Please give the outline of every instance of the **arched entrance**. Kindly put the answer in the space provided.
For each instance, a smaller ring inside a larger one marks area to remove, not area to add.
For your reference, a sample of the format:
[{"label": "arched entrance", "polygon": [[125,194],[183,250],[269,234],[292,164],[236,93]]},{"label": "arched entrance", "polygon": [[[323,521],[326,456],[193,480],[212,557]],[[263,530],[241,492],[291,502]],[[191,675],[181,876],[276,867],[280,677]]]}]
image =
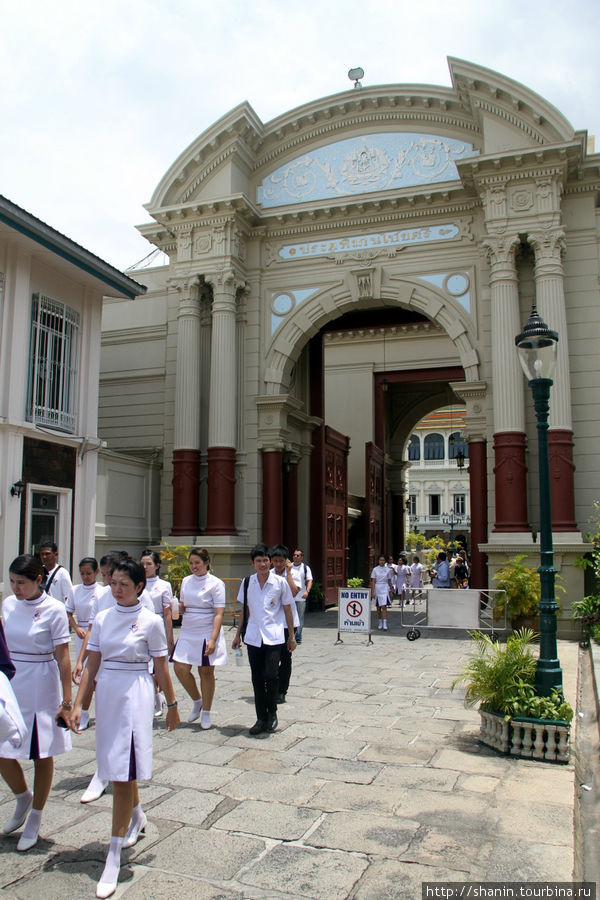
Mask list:
[{"label": "arched entrance", "polygon": [[[282,323],[272,343],[267,364],[271,395],[269,405],[272,409],[278,388],[281,404],[301,371],[308,375],[309,416],[314,418],[310,480],[310,562],[322,573],[328,603],[337,601],[337,587],[345,582],[348,557],[366,580],[374,556],[393,548],[393,530],[403,530],[405,446],[414,424],[427,412],[444,405],[463,401],[450,386],[466,382],[466,375],[478,377],[477,352],[470,342],[460,309],[435,288],[423,286],[417,279],[392,280],[385,271],[378,271],[378,282],[394,282],[383,300],[371,297],[356,298],[339,290],[319,293]],[[300,511],[289,508],[295,497],[292,490],[284,499],[282,519],[292,523]],[[268,532],[272,509],[263,505],[263,531]],[[485,465],[479,472],[478,494],[485,493]],[[302,347],[302,336],[321,325],[308,344]],[[482,586],[486,580],[484,558],[479,567]],[[347,527],[352,533],[352,543],[347,542]],[[348,453],[347,469],[343,463],[344,453]],[[451,333],[442,323],[452,322]],[[485,529],[477,540],[488,538]],[[267,480],[274,474],[263,469]],[[280,526],[273,522],[273,534]]]}]

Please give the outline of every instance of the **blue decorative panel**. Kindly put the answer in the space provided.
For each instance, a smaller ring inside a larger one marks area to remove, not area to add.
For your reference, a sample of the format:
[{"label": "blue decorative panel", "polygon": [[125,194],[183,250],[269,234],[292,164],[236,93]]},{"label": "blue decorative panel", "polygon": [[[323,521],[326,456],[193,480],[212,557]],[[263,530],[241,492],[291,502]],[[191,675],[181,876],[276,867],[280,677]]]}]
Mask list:
[{"label": "blue decorative panel", "polygon": [[264,209],[306,201],[323,200],[349,195],[422,185],[459,179],[454,160],[478,155],[472,144],[440,136],[414,133],[378,133],[343,140],[317,149],[280,167],[264,178],[257,190],[257,199]]},{"label": "blue decorative panel", "polygon": [[291,312],[308,298],[321,289],[318,287],[302,289],[272,292],[271,297],[271,335],[273,335],[277,329]]},{"label": "blue decorative panel", "polygon": [[450,296],[461,305],[469,314],[471,310],[470,277],[468,272],[456,272],[452,273],[439,273],[419,276],[420,280],[428,282],[437,287]]}]

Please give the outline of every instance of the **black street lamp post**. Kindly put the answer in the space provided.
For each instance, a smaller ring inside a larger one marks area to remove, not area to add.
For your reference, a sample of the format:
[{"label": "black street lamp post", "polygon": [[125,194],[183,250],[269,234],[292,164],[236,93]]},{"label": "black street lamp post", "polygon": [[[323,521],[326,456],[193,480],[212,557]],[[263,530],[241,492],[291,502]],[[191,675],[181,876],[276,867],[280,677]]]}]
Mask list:
[{"label": "black street lamp post", "polygon": [[557,644],[557,604],[555,596],[555,580],[556,570],[554,566],[550,490],[550,477],[548,439],[548,418],[550,406],[550,389],[553,383],[552,377],[556,361],[558,334],[550,330],[538,313],[534,302],[530,316],[522,332],[515,339],[520,362],[532,391],[537,421],[540,517],[540,552],[541,564],[538,570],[540,576],[541,592],[539,607],[540,635],[540,650],[536,670],[535,686],[538,695],[549,695],[554,688],[562,689],[562,671],[558,657]]}]

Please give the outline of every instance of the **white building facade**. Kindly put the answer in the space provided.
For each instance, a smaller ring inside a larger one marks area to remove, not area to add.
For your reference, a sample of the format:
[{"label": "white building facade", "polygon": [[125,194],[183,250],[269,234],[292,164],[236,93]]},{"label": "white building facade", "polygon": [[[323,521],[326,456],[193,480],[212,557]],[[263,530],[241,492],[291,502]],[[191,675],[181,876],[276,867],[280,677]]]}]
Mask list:
[{"label": "white building facade", "polygon": [[[158,512],[153,524],[139,517],[139,537],[207,545],[223,575],[246,572],[248,548],[259,539],[300,544],[331,601],[348,572],[348,559],[367,562],[406,529],[408,444],[418,422],[436,408],[463,403],[468,456],[474,585],[486,586],[497,562],[521,549],[538,559],[532,536],[539,516],[535,425],[530,393],[519,368],[514,344],[535,299],[541,315],[559,334],[559,365],[551,400],[550,437],[553,516],[557,564],[574,596],[582,594],[582,576],[573,563],[585,548],[581,535],[600,487],[596,449],[600,418],[598,391],[600,157],[588,151],[587,138],[540,96],[503,75],[451,58],[452,86],[391,85],[356,88],[306,105],[263,124],[246,102],[224,116],[182,152],[161,181],[147,206],[151,221],[139,230],[168,257],[168,265],[134,276],[148,286],[147,296],[128,306],[112,302],[104,312],[100,429],[112,452],[159,476],[150,506]],[[102,542],[111,542],[112,532],[100,521]]]},{"label": "white building facade", "polygon": [[61,563],[70,569],[84,556],[93,554],[95,546],[98,439],[97,421],[102,303],[104,294],[132,298],[146,289],[8,200],[0,196],[0,473],[0,554],[3,580],[13,558],[22,553],[36,551],[41,542],[50,540],[58,544]]}]

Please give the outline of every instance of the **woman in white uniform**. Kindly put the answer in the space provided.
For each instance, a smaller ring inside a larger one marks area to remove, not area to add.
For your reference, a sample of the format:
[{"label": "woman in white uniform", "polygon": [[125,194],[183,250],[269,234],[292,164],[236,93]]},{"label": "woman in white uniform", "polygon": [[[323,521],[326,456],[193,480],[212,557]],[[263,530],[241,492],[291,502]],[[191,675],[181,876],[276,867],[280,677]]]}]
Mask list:
[{"label": "woman in white uniform", "polygon": [[399,596],[399,600],[400,606],[403,606],[407,596],[409,579],[411,574],[411,570],[407,563],[407,559],[403,554],[398,558],[398,563],[396,569],[396,592]]},{"label": "woman in white uniform", "polygon": [[[164,620],[169,656],[173,653],[174,646],[172,615],[172,609],[173,595],[171,586],[169,582],[159,577],[160,564],[161,560],[159,553],[146,548],[141,555],[140,561],[145,570],[146,578],[146,589],[150,596],[154,606],[154,612]],[[155,716],[161,716],[164,698],[159,689],[155,678]]]},{"label": "woman in white uniform", "polygon": [[[210,558],[206,549],[193,548],[189,557],[189,564],[192,574],[183,579],[180,592],[180,603],[184,606],[184,611],[180,634],[172,657],[176,676],[194,702],[188,722],[194,722],[201,716],[201,727],[208,730],[211,726],[211,712],[215,689],[215,666],[227,664],[227,650],[222,625],[226,603],[225,584],[210,572]],[[192,666],[197,666],[200,678],[200,692],[192,670]]]},{"label": "woman in white uniform", "polygon": [[[56,724],[57,710],[68,728],[71,720],[71,671],[69,653],[69,626],[63,603],[48,596],[40,587],[44,574],[41,562],[31,555],[22,555],[13,560],[9,570],[12,595],[5,598],[2,605],[2,614],[7,642],[17,672],[11,682],[30,736],[17,749],[8,741],[0,742],[0,773],[15,795],[16,810],[3,828],[3,834],[10,834],[27,821],[17,846],[20,851],[27,851],[37,843],[42,812],[51,788],[53,773],[53,757],[71,749],[70,733]],[[33,794],[28,788],[19,759],[32,759],[34,763]]]},{"label": "woman in white uniform", "polygon": [[77,731],[81,715],[82,702],[93,689],[96,676],[96,752],[99,778],[113,782],[112,837],[105,867],[96,891],[96,897],[105,898],[112,895],[116,889],[120,865],[121,848],[133,846],[148,822],[139,802],[137,780],[149,780],[152,772],[152,742],[154,690],[148,664],[153,659],[157,679],[167,699],[166,727],[169,732],[178,726],[179,719],[174,692],[168,670],[166,637],[162,620],[143,606],[138,598],[145,586],[144,568],[137,562],[132,559],[119,562],[112,574],[112,589],[117,605],[99,613],[94,620],[88,644],[88,657],[73,711],[72,728]]},{"label": "woman in white uniform", "polygon": [[378,565],[374,567],[371,573],[371,592],[376,604],[379,629],[387,630],[387,607],[390,600],[390,593],[393,589],[392,582],[392,570],[388,567],[384,556],[380,555],[378,559]]},{"label": "woman in white uniform", "polygon": [[[87,557],[80,560],[79,567],[81,582],[74,587],[72,598],[67,599],[65,606],[68,616],[70,627],[75,631],[75,658],[78,659],[82,649],[83,643],[87,635],[89,625],[91,620],[90,615],[92,606],[102,589],[97,581],[98,563],[94,557]],[[87,728],[89,723],[89,711],[84,709],[80,725],[80,730]]]}]

